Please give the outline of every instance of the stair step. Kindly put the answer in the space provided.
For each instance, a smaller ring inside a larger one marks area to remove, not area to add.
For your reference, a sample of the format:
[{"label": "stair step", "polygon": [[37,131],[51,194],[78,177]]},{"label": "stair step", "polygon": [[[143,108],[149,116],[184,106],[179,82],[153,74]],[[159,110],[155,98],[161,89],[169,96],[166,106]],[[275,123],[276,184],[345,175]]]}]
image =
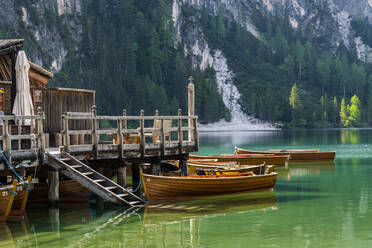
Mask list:
[{"label": "stair step", "polygon": [[103,179],[96,179],[98,180],[94,180],[94,182],[99,183],[106,181]]},{"label": "stair step", "polygon": [[84,172],[86,173],[82,173],[82,174],[87,176],[95,174],[92,172]]},{"label": "stair step", "polygon": [[120,197],[124,197],[130,195],[128,194],[119,194],[116,196]]},{"label": "stair step", "polygon": [[76,169],[74,168],[79,168],[83,166],[81,165],[73,165],[69,167]]},{"label": "stair step", "polygon": [[113,186],[111,187],[105,187],[105,189],[110,190],[117,188],[118,187]]},{"label": "stair step", "polygon": [[128,203],[132,204],[130,205],[134,205],[141,202],[139,201],[133,201]]},{"label": "stair step", "polygon": [[62,158],[59,160],[64,161],[69,161],[71,159],[69,158]]}]

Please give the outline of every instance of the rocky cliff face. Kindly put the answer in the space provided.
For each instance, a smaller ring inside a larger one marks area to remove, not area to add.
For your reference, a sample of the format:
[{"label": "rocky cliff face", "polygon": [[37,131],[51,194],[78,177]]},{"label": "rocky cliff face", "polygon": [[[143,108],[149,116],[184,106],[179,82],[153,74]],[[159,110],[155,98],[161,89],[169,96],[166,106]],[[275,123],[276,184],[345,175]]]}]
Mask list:
[{"label": "rocky cliff face", "polygon": [[324,38],[332,42],[335,51],[342,42],[348,49],[359,48],[364,51],[370,51],[366,45],[361,43],[359,39],[354,37],[354,33],[350,24],[352,18],[359,18],[368,17],[372,23],[372,0],[359,0],[355,1],[339,0],[252,0],[248,1],[240,0],[224,0],[220,1],[214,0],[207,0],[203,1],[193,0],[174,0],[173,6],[177,6],[178,12],[173,11],[177,17],[176,30],[180,33],[182,23],[179,8],[183,5],[188,5],[198,9],[204,8],[208,10],[210,14],[216,15],[223,14],[233,19],[243,26],[257,38],[261,38],[260,33],[258,32],[255,24],[250,17],[254,12],[258,12],[264,15],[268,13],[273,16],[283,19],[288,18],[291,28],[295,29],[304,34],[311,28],[313,32],[319,39]]},{"label": "rocky cliff face", "polygon": [[[65,60],[68,50],[74,49],[81,38],[81,26],[79,22],[79,16],[81,9],[81,4],[80,0],[57,0],[29,1],[23,1],[5,0],[0,2],[0,25],[13,36],[22,37],[26,39],[26,46],[30,59],[54,72],[60,71]],[[71,37],[71,41],[66,40]]]},{"label": "rocky cliff face", "polygon": [[[194,60],[203,68],[212,65],[212,57],[209,46],[205,42],[200,28],[195,27],[187,32],[182,32],[182,26],[185,20],[182,14],[181,6],[188,5],[196,9],[206,8],[210,14],[217,15],[222,14],[233,19],[248,30],[255,36],[261,40],[260,34],[250,17],[253,12],[267,13],[282,18],[288,18],[291,27],[304,33],[308,30],[309,26],[313,27],[315,33],[319,38],[326,37],[331,40],[335,48],[342,43],[349,48],[357,48],[358,54],[361,59],[365,59],[364,53],[369,53],[371,49],[367,46],[357,37],[355,38],[350,22],[353,17],[368,17],[372,23],[372,0],[360,0],[354,1],[340,0],[232,0],[173,0],[172,9],[172,15],[175,28],[175,45],[183,43],[185,54],[194,54]],[[78,43],[81,38],[82,27],[79,19],[82,9],[81,0],[54,0],[36,1],[32,3],[10,0],[2,0],[0,4],[1,26],[11,25],[15,35],[25,28],[30,35],[29,39],[40,45],[31,51],[32,59],[54,71],[58,71],[63,64],[68,49],[66,44],[65,35],[56,27],[63,25],[66,32],[70,33],[73,43]]]}]

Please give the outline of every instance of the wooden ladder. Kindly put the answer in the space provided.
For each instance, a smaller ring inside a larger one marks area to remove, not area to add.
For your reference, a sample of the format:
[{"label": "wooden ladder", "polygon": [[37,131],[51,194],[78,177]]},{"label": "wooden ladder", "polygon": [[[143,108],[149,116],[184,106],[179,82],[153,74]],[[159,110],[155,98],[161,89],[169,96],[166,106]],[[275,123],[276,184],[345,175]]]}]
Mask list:
[{"label": "wooden ladder", "polygon": [[47,152],[48,160],[48,164],[55,169],[59,171],[64,175],[77,182],[88,189],[95,193],[102,198],[110,202],[120,205],[127,205],[131,207],[142,207],[147,203],[142,199],[116,183],[111,180],[93,169],[87,165],[66,152],[62,152],[60,157],[58,157],[54,154]]}]

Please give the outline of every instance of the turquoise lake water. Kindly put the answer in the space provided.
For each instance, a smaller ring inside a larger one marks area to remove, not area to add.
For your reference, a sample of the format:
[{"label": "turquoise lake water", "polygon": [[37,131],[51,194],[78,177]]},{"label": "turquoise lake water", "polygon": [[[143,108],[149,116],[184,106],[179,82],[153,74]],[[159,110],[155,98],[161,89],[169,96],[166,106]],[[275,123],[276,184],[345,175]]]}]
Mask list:
[{"label": "turquoise lake water", "polygon": [[333,150],[337,151],[335,163],[327,164],[291,164],[286,168],[280,168],[277,184],[274,191],[251,193],[214,197],[151,205],[137,211],[131,211],[106,205],[104,209],[95,205],[83,204],[61,205],[59,209],[49,209],[42,206],[29,206],[27,210],[27,218],[0,225],[0,247],[150,247],[354,247],[372,247],[372,160],[372,129],[361,129],[355,130],[344,129],[340,130],[323,130],[211,133],[200,133],[200,154],[232,153],[235,146],[252,149],[319,148],[323,150]]}]

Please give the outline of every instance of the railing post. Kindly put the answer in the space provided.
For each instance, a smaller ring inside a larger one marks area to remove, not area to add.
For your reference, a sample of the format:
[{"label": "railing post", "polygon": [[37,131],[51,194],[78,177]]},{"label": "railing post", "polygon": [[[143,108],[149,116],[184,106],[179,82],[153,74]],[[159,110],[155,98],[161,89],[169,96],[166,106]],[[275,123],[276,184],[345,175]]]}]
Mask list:
[{"label": "railing post", "polygon": [[117,122],[118,129],[117,134],[118,142],[118,146],[120,150],[119,152],[121,160],[124,156],[123,149],[123,134],[122,129],[123,129],[122,125],[123,126],[122,120],[119,116],[119,120],[118,118]]},{"label": "railing post", "polygon": [[[126,129],[127,129],[127,120],[128,119],[124,118],[123,123],[123,128]],[[123,109],[123,116],[125,116],[126,118],[127,114],[127,110],[125,109]]]},{"label": "railing post", "polygon": [[180,154],[183,153],[183,140],[182,123],[182,117],[181,119],[182,114],[182,110],[180,109],[178,109],[178,117],[179,115],[178,124],[178,134],[179,150]]},{"label": "railing post", "polygon": [[194,128],[193,132],[194,136],[194,147],[197,149],[194,151],[198,151],[199,149],[199,142],[198,133],[197,122],[197,118],[193,118],[192,122],[193,121]]},{"label": "railing post", "polygon": [[[194,77],[190,76],[189,81],[190,81],[187,87],[188,91],[188,116],[194,116],[195,114],[195,88],[193,82],[193,78]],[[188,135],[188,140],[190,141],[192,141],[196,138],[191,134],[193,134],[192,130],[189,130]],[[194,128],[196,128],[196,126],[192,120],[190,118],[188,121],[188,126],[190,129],[193,125]]]},{"label": "railing post", "polygon": [[[159,141],[161,141],[160,145],[161,151],[161,155],[164,155],[165,153],[165,139],[164,124],[164,119],[159,120],[161,121],[161,128],[160,132],[161,136],[161,140]],[[170,140],[170,137],[169,138]]]},{"label": "railing post", "polygon": [[41,107],[38,107],[37,111],[39,116],[37,120],[38,122],[38,141],[39,157],[43,163],[45,151],[45,136],[43,131],[43,127],[44,111],[43,113]]},{"label": "railing post", "polygon": [[9,125],[8,120],[4,120],[3,131],[3,140],[5,144],[4,146],[3,144],[3,150],[9,161],[10,163],[11,161],[11,140],[9,134]]},{"label": "railing post", "polygon": [[144,110],[141,110],[140,113],[141,118],[140,121],[140,142],[142,157],[144,157],[146,152],[145,149],[146,149],[145,146],[145,142],[144,125]]},{"label": "railing post", "polygon": [[93,105],[92,108],[92,117],[93,115],[92,122],[92,140],[93,148],[96,160],[98,157],[98,146],[97,129],[97,118],[96,120],[97,113],[97,109],[96,105]]},{"label": "railing post", "polygon": [[63,118],[64,131],[63,132],[64,137],[63,140],[64,150],[65,148],[66,152],[70,152],[70,144],[69,127],[69,122],[68,124],[69,120],[66,112],[65,115]]}]

